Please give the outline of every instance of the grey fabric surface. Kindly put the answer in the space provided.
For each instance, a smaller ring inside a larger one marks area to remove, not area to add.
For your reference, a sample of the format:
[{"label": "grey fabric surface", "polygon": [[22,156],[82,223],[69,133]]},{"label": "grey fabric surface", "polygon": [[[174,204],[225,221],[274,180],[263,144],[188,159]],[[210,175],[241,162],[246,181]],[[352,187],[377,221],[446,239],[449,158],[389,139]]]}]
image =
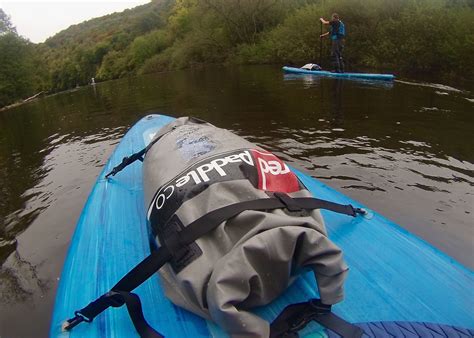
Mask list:
[{"label": "grey fabric surface", "polygon": [[[172,302],[203,317],[214,321],[233,336],[252,337],[269,337],[269,323],[247,310],[267,304],[279,296],[304,269],[310,269],[314,271],[322,301],[328,304],[333,304],[343,300],[343,284],[348,269],[343,260],[341,250],[327,238],[325,226],[319,211],[291,213],[284,209],[268,212],[248,210],[224,222],[216,229],[195,241],[202,251],[201,255],[177,274],[168,263],[160,271],[161,281],[167,296]],[[157,202],[152,199],[157,190],[170,182],[195,164],[211,156],[245,148],[261,149],[228,131],[206,124],[196,124],[184,118],[178,120],[166,128],[170,131],[150,149],[144,161],[145,207]],[[268,192],[256,188],[249,179],[241,178],[215,183],[209,182],[197,195],[186,200],[177,209],[176,214],[185,225],[212,211],[234,203],[268,197]],[[310,193],[304,188],[288,194],[294,197],[310,197]]]}]

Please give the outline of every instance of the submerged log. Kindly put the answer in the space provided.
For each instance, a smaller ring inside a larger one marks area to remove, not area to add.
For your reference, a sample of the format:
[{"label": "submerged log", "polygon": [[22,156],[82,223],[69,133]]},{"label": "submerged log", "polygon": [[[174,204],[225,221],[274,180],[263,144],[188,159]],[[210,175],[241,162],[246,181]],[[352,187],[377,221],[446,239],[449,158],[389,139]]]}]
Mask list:
[{"label": "submerged log", "polygon": [[28,102],[36,98],[45,93],[46,92],[42,91],[22,101],[24,102]]}]

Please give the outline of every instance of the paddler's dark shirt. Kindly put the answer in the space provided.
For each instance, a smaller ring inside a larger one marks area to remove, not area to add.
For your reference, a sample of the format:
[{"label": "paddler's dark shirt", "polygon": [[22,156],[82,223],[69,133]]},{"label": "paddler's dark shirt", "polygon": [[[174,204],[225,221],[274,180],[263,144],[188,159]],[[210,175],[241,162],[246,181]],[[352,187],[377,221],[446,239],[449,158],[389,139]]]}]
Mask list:
[{"label": "paddler's dark shirt", "polygon": [[331,20],[329,23],[331,27],[330,36],[332,40],[335,40],[343,38],[344,36],[339,33],[343,33],[339,31],[341,30],[340,29],[341,21],[339,20]]}]

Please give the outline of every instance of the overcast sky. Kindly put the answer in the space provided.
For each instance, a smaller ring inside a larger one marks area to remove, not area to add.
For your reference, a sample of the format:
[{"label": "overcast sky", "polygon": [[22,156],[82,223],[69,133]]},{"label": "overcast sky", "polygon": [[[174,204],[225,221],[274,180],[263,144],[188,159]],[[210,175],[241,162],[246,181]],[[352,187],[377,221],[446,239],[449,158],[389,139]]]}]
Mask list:
[{"label": "overcast sky", "polygon": [[42,0],[0,0],[0,6],[11,18],[13,25],[17,28],[17,32],[31,41],[37,43],[42,42],[49,37],[70,26],[89,19],[120,11],[150,2],[150,0],[52,0],[48,1]]}]

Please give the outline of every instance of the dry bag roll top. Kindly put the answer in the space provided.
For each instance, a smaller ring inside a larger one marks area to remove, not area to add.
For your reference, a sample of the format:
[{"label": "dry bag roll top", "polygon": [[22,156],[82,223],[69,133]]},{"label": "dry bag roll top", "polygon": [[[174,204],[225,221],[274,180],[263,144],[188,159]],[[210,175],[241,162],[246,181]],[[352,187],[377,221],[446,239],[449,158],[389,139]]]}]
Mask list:
[{"label": "dry bag roll top", "polygon": [[[317,210],[301,210],[290,201],[312,197],[310,193],[284,163],[274,155],[228,131],[194,119],[180,118],[163,128],[146,154],[143,165],[145,198],[147,217],[159,244],[170,249],[172,258],[159,272],[167,297],[175,304],[215,322],[233,336],[269,337],[270,324],[249,311],[254,307],[268,304],[282,293],[301,272],[309,269],[314,271],[322,303],[333,304],[343,299],[343,284],[347,270],[340,249],[328,239],[321,215]],[[190,224],[199,229],[200,223],[213,231],[203,231],[190,245],[177,245],[183,232]],[[284,202],[285,207],[265,209],[265,205],[278,198]]]}]

